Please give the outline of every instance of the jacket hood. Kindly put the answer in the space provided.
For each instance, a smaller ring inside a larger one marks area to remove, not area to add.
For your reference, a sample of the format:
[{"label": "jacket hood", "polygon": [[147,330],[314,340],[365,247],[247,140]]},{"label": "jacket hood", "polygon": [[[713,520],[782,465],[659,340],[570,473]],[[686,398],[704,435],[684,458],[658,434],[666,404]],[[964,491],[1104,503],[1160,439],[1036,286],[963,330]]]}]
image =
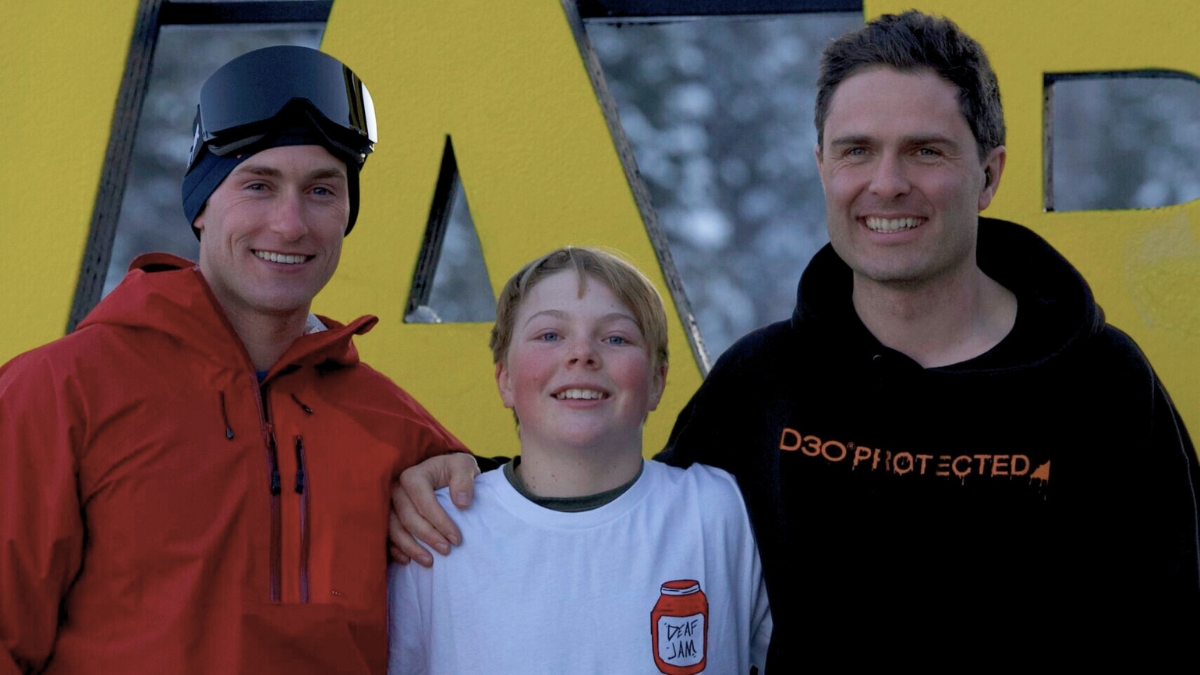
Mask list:
[{"label": "jacket hood", "polygon": [[[139,256],[132,262],[124,280],[87,315],[76,330],[84,330],[93,325],[108,325],[140,330],[153,330],[167,335],[219,364],[254,369],[248,353],[214,294],[195,263],[167,253],[152,253]],[[304,335],[297,339],[270,370],[267,380],[283,369],[298,365],[323,365],[350,366],[360,361],[351,336],[368,332],[379,321],[373,316],[364,316],[346,326],[325,317],[319,317],[328,330]]]},{"label": "jacket hood", "polygon": [[[1016,295],[1018,302],[1017,323],[1012,334],[1021,329],[1017,349],[1006,349],[1004,363],[988,362],[987,370],[1029,367],[1052,358],[1076,343],[1100,332],[1105,324],[1103,312],[1095,302],[1090,287],[1076,269],[1043,239],[1029,229],[1011,222],[980,217],[976,260],[984,272]],[[875,352],[888,351],[864,326],[853,308],[851,297],[853,285],[852,272],[828,243],[814,257],[801,278],[791,324],[793,329],[817,335],[839,351]]]}]

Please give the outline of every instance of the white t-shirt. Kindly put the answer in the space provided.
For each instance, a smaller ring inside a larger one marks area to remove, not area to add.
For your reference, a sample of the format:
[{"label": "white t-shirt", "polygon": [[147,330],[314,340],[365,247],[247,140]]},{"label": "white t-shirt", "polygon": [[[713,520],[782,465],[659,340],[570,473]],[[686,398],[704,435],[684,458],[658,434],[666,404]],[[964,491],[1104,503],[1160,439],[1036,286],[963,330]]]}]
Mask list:
[{"label": "white t-shirt", "polygon": [[699,464],[684,470],[649,461],[635,484],[614,501],[594,510],[570,513],[544,509],[519,494],[498,470],[482,475],[476,483],[475,501],[465,513],[452,505],[445,489],[437,496],[463,533],[463,544],[429,569],[412,564],[390,568],[390,675],[423,673],[454,675],[613,673],[622,674],[749,673],[752,664],[762,670],[772,626],[759,557],[741,496],[731,475]]}]

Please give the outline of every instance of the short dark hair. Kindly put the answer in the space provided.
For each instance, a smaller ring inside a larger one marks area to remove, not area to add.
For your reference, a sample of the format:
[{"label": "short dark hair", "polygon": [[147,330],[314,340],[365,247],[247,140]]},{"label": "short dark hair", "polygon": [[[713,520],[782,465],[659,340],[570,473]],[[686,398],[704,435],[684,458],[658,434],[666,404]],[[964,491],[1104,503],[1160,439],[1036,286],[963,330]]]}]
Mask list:
[{"label": "short dark hair", "polygon": [[911,71],[928,68],[957,88],[960,110],[975,137],[981,161],[994,149],[1005,143],[1005,126],[997,78],[981,45],[948,19],[910,10],[898,15],[887,13],[868,23],[861,29],[841,36],[826,48],[821,60],[815,116],[819,148],[823,145],[823,130],[835,90],[844,80],[862,70],[874,66],[886,66],[901,71]]}]

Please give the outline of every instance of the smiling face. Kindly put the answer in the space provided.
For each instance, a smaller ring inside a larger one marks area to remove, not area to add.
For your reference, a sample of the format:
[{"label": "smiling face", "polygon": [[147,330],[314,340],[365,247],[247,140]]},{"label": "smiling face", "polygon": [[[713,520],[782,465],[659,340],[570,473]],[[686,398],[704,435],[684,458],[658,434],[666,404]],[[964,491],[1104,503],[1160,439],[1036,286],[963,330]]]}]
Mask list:
[{"label": "smiling face", "polygon": [[997,188],[1006,157],[1004,146],[996,147],[981,163],[975,139],[957,101],[957,89],[930,70],[900,71],[881,65],[845,78],[833,94],[823,134],[824,146],[817,149],[817,160],[826,197],[828,232],[834,249],[855,273],[855,283],[921,283],[954,277],[974,269],[979,212],[988,206]]},{"label": "smiling face", "polygon": [[596,448],[641,453],[642,425],[650,411],[656,408],[663,392],[667,365],[654,366],[644,336],[632,313],[604,283],[589,275],[581,289],[581,277],[573,271],[562,271],[543,278],[528,291],[516,313],[510,346],[496,365],[496,381],[505,406],[514,409],[520,421],[521,449]]},{"label": "smiling face", "polygon": [[292,318],[306,316],[313,298],[324,287],[337,267],[349,213],[346,165],[319,145],[273,147],[259,152],[238,165],[212,194],[194,224],[201,233],[199,266],[204,276],[227,313],[240,316],[253,315]]}]

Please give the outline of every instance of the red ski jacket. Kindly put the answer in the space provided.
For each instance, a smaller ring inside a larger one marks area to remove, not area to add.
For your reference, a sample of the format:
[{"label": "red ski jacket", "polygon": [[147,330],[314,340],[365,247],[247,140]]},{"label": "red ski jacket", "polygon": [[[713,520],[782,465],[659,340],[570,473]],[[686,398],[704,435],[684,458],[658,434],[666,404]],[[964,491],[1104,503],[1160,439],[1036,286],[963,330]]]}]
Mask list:
[{"label": "red ski jacket", "polygon": [[351,337],[368,331],[378,319],[367,316],[345,326],[321,317],[327,330],[299,337],[260,383],[251,360],[199,270],[183,259],[160,255],[141,257],[125,280],[71,335],[18,357],[0,369],[0,674],[43,671],[51,673],[384,673],[386,669],[387,533],[390,488],[402,470],[428,457],[464,447],[391,380],[360,362]]}]

